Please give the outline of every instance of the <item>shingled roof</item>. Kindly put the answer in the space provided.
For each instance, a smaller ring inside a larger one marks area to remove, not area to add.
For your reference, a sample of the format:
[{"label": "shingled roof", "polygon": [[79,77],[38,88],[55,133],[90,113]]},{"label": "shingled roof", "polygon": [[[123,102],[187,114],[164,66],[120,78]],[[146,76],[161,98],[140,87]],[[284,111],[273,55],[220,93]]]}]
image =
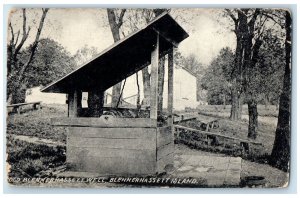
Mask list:
[{"label": "shingled roof", "polygon": [[165,12],[141,29],[131,34],[119,41],[115,43],[103,51],[93,59],[84,64],[79,68],[70,73],[58,80],[48,85],[41,90],[42,92],[69,93],[75,89],[83,91],[89,91],[94,89],[101,90],[105,90],[140,70],[150,64],[151,60],[151,54],[156,42],[157,34],[161,35],[159,44],[160,56],[167,54],[169,50],[176,46],[188,36],[187,32],[166,12]]}]

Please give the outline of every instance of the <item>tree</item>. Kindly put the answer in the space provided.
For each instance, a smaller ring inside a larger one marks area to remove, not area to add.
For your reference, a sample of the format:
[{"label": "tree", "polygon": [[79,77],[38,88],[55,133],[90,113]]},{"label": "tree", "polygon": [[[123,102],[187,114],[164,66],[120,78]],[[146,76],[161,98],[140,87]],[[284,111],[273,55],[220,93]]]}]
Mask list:
[{"label": "tree", "polygon": [[275,135],[275,139],[273,149],[271,155],[271,164],[287,172],[289,168],[290,154],[290,111],[291,109],[290,105],[291,99],[291,29],[292,21],[291,16],[289,11],[285,11],[285,28],[286,32],[285,43],[285,49],[286,53],[285,60],[285,69],[283,85],[284,89],[282,91],[280,98],[279,111],[278,118],[278,122]]},{"label": "tree", "polygon": [[96,48],[94,47],[89,47],[86,45],[80,49],[77,50],[73,58],[74,58],[75,64],[76,62],[76,67],[80,67],[80,66],[88,61],[89,61],[97,56],[98,53]]},{"label": "tree", "polygon": [[229,17],[233,20],[234,24],[234,30],[233,30],[236,36],[236,46],[234,63],[234,67],[232,73],[232,85],[231,89],[232,97],[232,104],[230,118],[233,120],[237,120],[241,119],[242,105],[241,97],[242,93],[242,59],[243,55],[242,38],[244,27],[247,22],[247,18],[243,17],[244,15],[241,14],[241,12],[238,12],[238,9],[234,10],[225,9]]},{"label": "tree", "polygon": [[[268,35],[266,35],[266,30],[268,27],[266,24],[270,25],[270,17],[266,16],[273,10],[263,9],[236,9],[230,10],[226,9],[227,13],[233,21],[235,25],[235,33],[237,38],[237,42],[235,62],[235,71],[233,77],[234,81],[233,85],[232,110],[232,115],[235,115],[234,110],[236,110],[236,95],[243,92],[245,94],[245,98],[248,105],[249,122],[248,129],[248,137],[254,139],[256,138],[258,129],[258,117],[257,106],[260,86],[259,86],[257,77],[259,74],[257,64],[259,60],[259,52],[261,47]],[[268,29],[276,29],[272,27]]]},{"label": "tree", "polygon": [[[117,9],[107,9],[107,14],[110,27],[114,41],[115,42],[119,41],[120,39],[120,29],[123,23],[123,18],[125,14],[126,10],[127,9],[121,9],[120,11]],[[112,101],[111,103],[112,107],[116,107],[118,103],[119,97],[120,99],[121,89],[121,82],[113,86],[112,95]]]},{"label": "tree", "polygon": [[283,81],[284,71],[285,53],[284,44],[277,36],[272,34],[272,32],[268,30],[264,38],[264,42],[261,47],[259,53],[259,59],[257,65],[257,78],[256,83],[258,95],[259,95],[258,99],[258,103],[265,104],[266,109],[269,104],[278,105],[281,91],[282,92]]},{"label": "tree", "polygon": [[[74,69],[74,62],[72,57],[69,52],[66,51],[60,44],[53,40],[48,38],[39,40],[39,45],[35,53],[35,57],[31,63],[31,65],[24,74],[23,83],[25,83],[27,88],[31,88],[37,86],[43,85],[44,86],[62,77]],[[20,55],[20,63],[24,65],[23,61],[26,61],[30,55],[31,49],[29,45]]]},{"label": "tree", "polygon": [[231,100],[231,74],[234,63],[234,55],[230,49],[228,48],[224,48],[220,50],[219,55],[215,58],[213,60],[210,65],[206,68],[205,73],[201,79],[201,87],[206,90],[208,91],[207,96],[207,100],[209,104],[218,104],[216,105],[222,104],[224,105]]},{"label": "tree", "polygon": [[[164,85],[165,67],[165,56],[164,56],[159,59],[158,70],[158,107],[157,112],[158,110],[158,116],[160,116],[162,115],[163,107],[163,95]],[[153,9],[153,10],[155,17],[157,17],[163,13],[163,12],[167,10],[168,9]]]},{"label": "tree", "polygon": [[[31,63],[34,58],[35,53],[38,46],[39,40],[44,24],[47,13],[49,9],[47,8],[43,8],[41,18],[35,36],[34,42],[30,46],[30,53],[26,61],[20,61],[20,52],[24,45],[25,41],[27,41],[31,28],[27,23],[26,9],[22,9],[22,34],[19,29],[16,33],[10,21],[9,27],[11,34],[11,38],[8,44],[7,49],[8,54],[7,71],[7,79],[8,83],[7,96],[8,96],[7,101],[9,103],[15,103],[24,102],[25,98],[25,93],[27,84],[24,81],[25,74],[30,67]],[[19,40],[20,34],[22,37],[20,41]]]},{"label": "tree", "polygon": [[[257,56],[260,47],[262,43],[261,36],[262,27],[264,26],[265,20],[262,22],[257,23],[258,16],[261,16],[261,9],[225,9],[228,15],[234,23],[234,32],[236,36],[235,64],[234,69],[232,73],[232,101],[231,116],[230,116],[232,120],[237,120],[241,118],[242,106],[241,96],[244,91],[247,90],[247,94],[249,115],[249,137],[253,138],[255,139],[257,128],[257,103],[255,100],[255,91],[251,90],[252,86],[252,72],[254,71],[254,67],[257,61]],[[244,88],[246,84],[247,88]]]},{"label": "tree", "polygon": [[[125,37],[125,31],[128,34],[139,29],[161,14],[168,9],[133,9],[135,10],[127,9],[123,9],[120,11],[116,9],[107,9],[109,23],[113,36],[115,42],[120,40],[120,30]],[[158,83],[158,115],[162,110],[163,91],[165,62],[165,57],[163,57],[159,60]],[[143,82],[144,88],[144,96],[143,105],[150,105],[150,74],[148,71],[148,67],[145,67],[142,71]],[[116,106],[119,98],[120,98],[121,84],[113,86],[112,106]],[[125,13],[127,13],[126,19],[124,17]]]},{"label": "tree", "polygon": [[[156,17],[157,17],[167,10],[167,9],[136,9],[134,10],[128,10],[127,13],[127,22],[123,27],[127,26],[130,31],[132,32],[137,30],[141,28],[147,24]],[[164,85],[165,63],[165,56],[164,56],[159,59],[158,76],[158,115],[160,115],[162,111],[163,105],[163,91]],[[148,70],[148,67],[146,67],[142,69],[143,84],[144,97],[143,101],[143,105],[148,106],[150,105],[150,77],[151,75]]]}]

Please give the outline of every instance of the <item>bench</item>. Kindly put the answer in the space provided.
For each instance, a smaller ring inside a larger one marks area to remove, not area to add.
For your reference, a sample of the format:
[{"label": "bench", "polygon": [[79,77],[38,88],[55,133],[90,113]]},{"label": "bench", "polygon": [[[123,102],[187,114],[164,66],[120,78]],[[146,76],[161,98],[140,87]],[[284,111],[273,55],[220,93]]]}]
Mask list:
[{"label": "bench", "polygon": [[10,105],[7,105],[8,110],[9,109],[12,108],[12,112],[17,112],[19,115],[21,112],[22,107],[31,105],[34,110],[40,109],[41,107],[41,101],[36,101],[38,102],[21,103],[14,104]]},{"label": "bench", "polygon": [[185,121],[195,119],[199,116],[198,115],[194,113],[180,113],[178,114],[172,114],[174,115],[173,122],[176,123],[183,121]]},{"label": "bench", "polygon": [[219,126],[219,120],[218,118],[210,117],[211,116],[198,115],[196,119],[196,120],[200,122],[203,129],[205,129],[205,131],[209,131],[211,129],[220,127]]}]

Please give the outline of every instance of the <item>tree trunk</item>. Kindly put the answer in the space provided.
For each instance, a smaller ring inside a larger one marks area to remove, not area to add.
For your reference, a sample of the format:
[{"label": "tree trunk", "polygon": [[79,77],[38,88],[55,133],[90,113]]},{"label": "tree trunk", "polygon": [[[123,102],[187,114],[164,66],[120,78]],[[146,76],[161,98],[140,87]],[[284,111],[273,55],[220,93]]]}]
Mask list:
[{"label": "tree trunk", "polygon": [[292,21],[289,11],[286,11],[286,23],[285,21],[286,35],[285,47],[286,53],[286,61],[284,79],[283,85],[283,89],[282,93],[280,97],[279,111],[277,129],[276,129],[274,145],[272,150],[270,163],[276,167],[282,170],[287,171],[289,170],[290,152],[290,111],[291,83],[291,69],[290,65],[291,53],[291,29]]},{"label": "tree trunk", "polygon": [[233,81],[232,94],[231,92],[232,98],[232,103],[230,119],[233,120],[240,120],[241,118],[241,109],[242,111],[241,102],[241,92],[242,82],[241,84],[242,78],[242,67],[241,69],[242,61],[242,56],[243,52],[242,41],[241,37],[238,32],[237,34],[236,32],[237,42],[235,57],[235,64],[233,74]]},{"label": "tree trunk", "polygon": [[[118,20],[117,21],[116,15],[114,9],[107,9],[107,14],[110,27],[114,41],[115,42],[119,41],[120,39],[120,31],[119,31],[123,22],[123,17],[125,13],[126,9],[122,9],[121,13]],[[120,98],[121,86],[122,82],[119,82],[119,83],[113,86],[112,95],[111,107],[116,107],[119,99]]]},{"label": "tree trunk", "polygon": [[103,114],[104,96],[104,92],[102,91],[98,91],[99,90],[95,91],[90,91],[88,94],[88,101],[87,99],[88,107],[88,111],[89,117],[99,117]]},{"label": "tree trunk", "polygon": [[[121,88],[122,82],[119,83],[113,86],[112,92],[111,107],[115,107],[113,108],[117,107],[118,102],[121,94]],[[121,98],[122,100],[122,95]]]},{"label": "tree trunk", "polygon": [[[159,60],[158,80],[158,115],[162,112],[163,96],[164,76],[164,72],[165,73],[164,69],[165,57],[163,57],[163,58]],[[144,98],[142,102],[142,105],[146,106],[150,106],[150,75],[148,71],[148,67],[146,67],[142,69],[143,83]],[[154,12],[155,17],[157,17],[165,11],[168,9],[153,9],[153,14]]]},{"label": "tree trunk", "polygon": [[24,103],[26,98],[26,87],[19,84],[16,84],[15,87],[15,91],[12,91],[11,94],[11,104]]},{"label": "tree trunk", "polygon": [[[122,82],[121,82],[117,83],[117,84],[113,86],[112,93],[111,105],[112,107],[116,107],[121,93],[121,90]],[[111,29],[114,41],[115,42],[116,42],[120,40],[119,30],[120,29],[114,26],[112,29]]]},{"label": "tree trunk", "polygon": [[257,102],[253,98],[249,101],[248,102],[248,109],[249,119],[248,134],[248,138],[255,139],[256,139],[257,135],[258,125],[258,117],[257,106]]},{"label": "tree trunk", "polygon": [[[256,71],[256,63],[258,62],[259,56],[258,57],[259,50],[262,44],[262,39],[261,41],[259,37],[255,39],[253,44],[254,34],[254,30],[255,20],[253,16],[249,22],[245,23],[246,31],[244,32],[243,41],[244,54],[243,67],[245,71],[244,78],[246,83],[245,87],[244,85],[247,100],[248,108],[249,121],[248,130],[248,138],[256,139],[258,131],[258,117],[257,106],[258,86],[256,82],[257,79],[255,75]],[[256,10],[255,12],[257,13],[260,11]]]},{"label": "tree trunk", "polygon": [[241,118],[242,109],[242,105],[240,104],[242,104],[240,95],[237,90],[235,86],[234,86],[232,90],[231,97],[232,95],[232,102],[230,118],[232,120],[240,120]]},{"label": "tree trunk", "polygon": [[[165,66],[165,57],[163,57],[159,60],[158,71],[158,110],[158,116],[161,116],[163,111],[163,94],[164,84]],[[153,11],[155,15],[155,17],[157,17],[165,11],[167,10],[165,9],[154,9]]]},{"label": "tree trunk", "polygon": [[40,37],[49,8],[43,8],[42,11],[43,12],[40,20],[36,35],[32,44],[30,47],[30,54],[28,59],[25,64],[21,65],[20,68],[16,68],[16,65],[21,63],[18,60],[18,55],[29,35],[30,27],[26,31],[27,24],[26,9],[23,9],[23,34],[22,39],[17,46],[17,42],[14,43],[14,39],[13,30],[10,22],[10,26],[12,33],[12,39],[8,48],[8,66],[7,64],[8,71],[7,75],[8,89],[7,88],[9,98],[7,98],[10,104],[21,103],[25,102],[26,96],[26,91],[27,85],[24,81],[24,77],[26,72],[31,64],[37,49]]},{"label": "tree trunk", "polygon": [[226,94],[224,92],[223,97],[223,109],[226,109]]},{"label": "tree trunk", "polygon": [[150,106],[150,75],[148,71],[148,67],[146,67],[142,69],[143,83],[144,98],[142,102],[142,105],[145,106]]}]

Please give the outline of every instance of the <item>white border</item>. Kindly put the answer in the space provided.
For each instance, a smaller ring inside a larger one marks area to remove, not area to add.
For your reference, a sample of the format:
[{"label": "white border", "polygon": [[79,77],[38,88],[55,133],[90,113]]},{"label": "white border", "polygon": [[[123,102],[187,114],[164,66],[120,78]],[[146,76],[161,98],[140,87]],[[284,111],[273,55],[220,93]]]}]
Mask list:
[{"label": "white border", "polygon": [[[238,0],[232,0],[228,1],[220,0],[212,0],[203,2],[195,0],[154,0],[150,1],[140,0],[133,0],[125,2],[121,0],[112,0],[108,1],[100,0],[87,0],[74,2],[69,0],[1,0],[2,5],[0,8],[0,15],[3,16],[3,4],[19,4],[19,8],[27,5],[29,7],[35,6],[42,7],[42,4],[47,5],[51,5],[51,7],[92,7],[96,5],[98,7],[173,7],[246,7],[254,7],[254,3],[259,7],[268,4],[279,4],[283,5],[292,4],[296,4],[297,11],[299,8],[299,0],[253,0],[242,3]],[[275,189],[267,190],[269,189],[257,190],[249,190],[246,192],[242,189],[173,189],[169,190],[159,189],[98,189],[51,189],[47,192],[47,190],[34,188],[29,190],[30,193],[56,193],[54,192],[65,193],[89,193],[123,193],[128,195],[128,193],[172,193],[172,196],[185,196],[180,193],[200,193],[204,196],[212,197],[213,193],[223,197],[242,196],[237,193],[252,193],[242,195],[246,197],[261,196],[265,197],[269,193],[277,193],[272,195],[273,197],[282,196],[282,194]],[[296,100],[299,98],[299,91],[296,91],[299,86],[296,76],[299,76],[299,69],[295,69],[297,65],[294,59],[293,66],[293,99],[292,106],[293,110],[292,121],[293,133],[297,133],[297,125],[299,117],[298,114],[300,110]],[[1,56],[0,61],[3,63],[0,72],[0,76],[5,77],[4,70],[3,49],[4,45],[4,38],[2,33],[0,41],[3,45],[0,51]],[[5,117],[4,112],[4,105],[0,105],[1,114],[0,115],[0,126],[4,126]],[[0,83],[0,99],[5,102],[4,93],[5,89],[4,82]],[[1,170],[4,170],[4,153],[2,149],[0,154],[1,160]],[[21,193],[19,192],[27,193],[27,189],[16,188],[16,189],[9,192]],[[3,28],[5,17],[1,18],[1,31],[3,34],[7,27]],[[0,185],[1,192],[3,192],[3,174],[0,173],[1,176]],[[0,140],[2,145],[0,148],[3,149],[6,145],[3,145],[4,139],[4,135],[0,135]],[[298,58],[299,51],[297,50],[297,55],[295,49],[293,49],[293,56]],[[290,194],[284,196],[292,197],[296,197],[298,194]],[[25,197],[41,196],[36,194],[32,195],[27,194]],[[17,195],[10,195],[4,194],[5,197],[14,197]],[[297,28],[299,24],[299,13],[297,19]],[[50,194],[42,196],[50,197],[54,196]],[[297,142],[299,142],[300,135],[297,135]],[[297,49],[300,41],[297,39]],[[299,171],[297,171],[297,178],[299,178]],[[252,195],[258,193],[263,193],[260,195]],[[190,196],[198,196],[200,195],[187,195]],[[293,43],[293,47],[295,47],[296,43]],[[76,196],[81,197],[81,195],[71,195]],[[296,18],[292,18],[295,22]],[[294,33],[294,41],[296,36]],[[296,144],[296,148],[300,147]],[[97,197],[100,195],[92,195]],[[153,197],[157,195],[149,195]],[[287,193],[294,193],[292,192],[284,192]],[[195,4],[193,5],[186,5],[188,4]],[[202,193],[210,193],[208,194],[202,194]],[[5,132],[1,130],[3,134]],[[296,149],[299,153],[299,149]],[[230,193],[235,193],[234,195]]]}]

